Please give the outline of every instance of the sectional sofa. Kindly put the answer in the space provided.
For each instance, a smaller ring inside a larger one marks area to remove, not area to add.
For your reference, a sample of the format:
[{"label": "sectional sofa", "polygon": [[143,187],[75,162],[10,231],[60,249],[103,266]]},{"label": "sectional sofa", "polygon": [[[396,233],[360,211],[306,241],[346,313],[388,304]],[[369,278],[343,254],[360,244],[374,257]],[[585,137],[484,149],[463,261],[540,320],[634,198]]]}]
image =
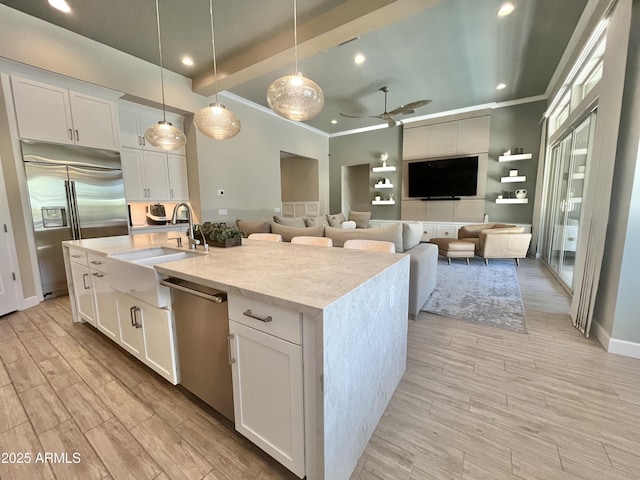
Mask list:
[{"label": "sectional sofa", "polygon": [[369,218],[351,211],[348,219],[342,214],[313,217],[300,217],[288,218],[276,217],[272,220],[236,220],[237,226],[247,234],[256,233],[279,233],[286,243],[296,236],[325,236],[332,239],[334,247],[342,247],[347,240],[354,239],[380,240],[394,242],[397,253],[407,253],[410,257],[409,316],[414,319],[436,286],[438,250],[436,245],[421,242],[423,230],[421,222],[399,222],[369,229]]}]

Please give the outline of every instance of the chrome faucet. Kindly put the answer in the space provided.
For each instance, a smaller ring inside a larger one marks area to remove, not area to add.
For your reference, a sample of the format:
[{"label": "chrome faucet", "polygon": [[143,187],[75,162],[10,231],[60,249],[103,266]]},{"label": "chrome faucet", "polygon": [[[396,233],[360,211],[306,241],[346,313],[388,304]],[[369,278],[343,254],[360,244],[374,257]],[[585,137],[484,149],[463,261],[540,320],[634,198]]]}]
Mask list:
[{"label": "chrome faucet", "polygon": [[191,207],[187,202],[183,202],[176,204],[173,210],[171,221],[172,225],[177,223],[177,215],[178,209],[182,206],[187,207],[188,216],[189,228],[188,232],[189,238],[188,237],[190,249],[195,249],[198,242],[194,237],[193,226],[193,212]]}]

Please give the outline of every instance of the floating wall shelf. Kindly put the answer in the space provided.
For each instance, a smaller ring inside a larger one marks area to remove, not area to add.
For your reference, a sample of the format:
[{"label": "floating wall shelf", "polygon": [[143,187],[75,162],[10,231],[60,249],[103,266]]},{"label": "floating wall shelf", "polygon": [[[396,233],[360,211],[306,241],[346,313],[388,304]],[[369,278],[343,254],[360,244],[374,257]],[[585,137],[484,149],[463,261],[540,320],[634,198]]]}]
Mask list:
[{"label": "floating wall shelf", "polygon": [[525,182],[526,180],[526,176],[508,176],[506,177],[501,177],[501,183],[512,183]]},{"label": "floating wall shelf", "polygon": [[530,153],[526,153],[528,154],[509,155],[505,155],[499,156],[498,161],[501,162],[507,162],[523,160],[528,160],[532,158],[532,154]]},{"label": "floating wall shelf", "polygon": [[521,199],[513,198],[508,198],[504,199],[496,199],[496,204],[527,204],[528,202],[528,198]]},{"label": "floating wall shelf", "polygon": [[396,167],[394,166],[389,166],[385,167],[374,167],[373,166],[372,171],[376,173],[387,172],[394,172],[396,171]]},{"label": "floating wall shelf", "polygon": [[581,173],[576,173],[572,174],[572,179],[584,179],[585,177],[585,173],[583,172],[579,172]]},{"label": "floating wall shelf", "polygon": [[393,200],[380,200],[378,201],[374,200],[373,202],[372,200],[372,205],[395,205],[395,201]]},{"label": "floating wall shelf", "polygon": [[393,184],[376,184],[375,183],[374,188],[379,189],[391,189],[393,188]]}]

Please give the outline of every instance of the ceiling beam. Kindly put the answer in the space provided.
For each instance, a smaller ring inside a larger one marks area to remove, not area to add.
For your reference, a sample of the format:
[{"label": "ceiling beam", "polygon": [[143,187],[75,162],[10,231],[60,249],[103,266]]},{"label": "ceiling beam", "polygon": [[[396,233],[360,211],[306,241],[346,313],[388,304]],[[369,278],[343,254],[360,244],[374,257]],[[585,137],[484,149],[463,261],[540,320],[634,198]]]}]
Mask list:
[{"label": "ceiling beam", "polygon": [[[298,58],[303,59],[315,55],[346,41],[408,17],[441,2],[443,0],[348,0],[339,6],[303,24],[298,26]],[[291,31],[286,31],[275,36],[271,39],[250,48],[240,54],[217,64],[218,76],[217,87],[219,91],[226,90],[273,71],[289,65],[293,68],[293,40]],[[213,69],[193,78],[193,91],[204,96],[213,95],[216,90]]]}]

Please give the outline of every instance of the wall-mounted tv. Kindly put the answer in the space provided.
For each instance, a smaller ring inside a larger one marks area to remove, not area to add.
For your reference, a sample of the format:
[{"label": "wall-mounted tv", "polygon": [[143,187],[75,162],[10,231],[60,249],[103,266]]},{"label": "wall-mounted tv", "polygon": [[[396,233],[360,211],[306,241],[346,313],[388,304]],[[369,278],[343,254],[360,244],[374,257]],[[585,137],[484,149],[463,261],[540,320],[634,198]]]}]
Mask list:
[{"label": "wall-mounted tv", "polygon": [[463,157],[413,162],[408,164],[408,196],[414,198],[439,198],[469,196],[477,195],[478,156],[467,156]]}]

